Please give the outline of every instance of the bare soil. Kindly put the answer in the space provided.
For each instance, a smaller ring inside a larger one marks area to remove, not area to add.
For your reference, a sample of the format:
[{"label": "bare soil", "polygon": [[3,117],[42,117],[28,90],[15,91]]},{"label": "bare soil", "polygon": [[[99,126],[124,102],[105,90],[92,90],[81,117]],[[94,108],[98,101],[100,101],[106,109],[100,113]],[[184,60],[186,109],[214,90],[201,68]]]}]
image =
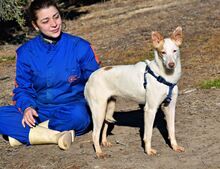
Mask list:
[{"label": "bare soil", "polygon": [[[90,41],[94,47],[102,62],[102,66],[118,64],[128,64],[147,59],[152,59],[152,47],[150,37],[152,31],[161,31],[166,37],[179,25],[183,27],[184,35],[184,42],[181,48],[181,57],[183,72],[182,78],[179,83],[180,93],[178,98],[176,114],[176,135],[178,143],[186,148],[185,153],[176,153],[166,144],[167,136],[166,126],[163,114],[158,111],[153,132],[152,146],[159,151],[157,156],[149,156],[144,153],[142,138],[143,134],[143,111],[136,103],[126,100],[119,99],[116,110],[115,115],[117,122],[111,129],[110,135],[108,137],[113,144],[110,148],[103,147],[103,150],[111,156],[106,159],[96,159],[91,137],[92,131],[80,137],[77,137],[75,142],[68,151],[61,151],[57,145],[45,145],[10,147],[7,141],[0,137],[0,168],[9,169],[13,168],[44,169],[54,169],[58,168],[73,169],[158,169],[220,169],[220,118],[219,114],[220,106],[220,90],[215,88],[211,89],[201,89],[199,86],[204,80],[219,79],[220,75],[220,0],[154,0],[150,1],[142,0],[125,0],[121,1],[117,0],[112,0],[78,8],[77,11],[80,15],[75,19],[65,21],[66,25],[65,31],[82,37]],[[16,45],[0,46],[0,105],[7,105],[11,103],[11,92],[15,75],[15,61],[6,58],[15,55]],[[76,9],[69,7],[69,12]]]}]

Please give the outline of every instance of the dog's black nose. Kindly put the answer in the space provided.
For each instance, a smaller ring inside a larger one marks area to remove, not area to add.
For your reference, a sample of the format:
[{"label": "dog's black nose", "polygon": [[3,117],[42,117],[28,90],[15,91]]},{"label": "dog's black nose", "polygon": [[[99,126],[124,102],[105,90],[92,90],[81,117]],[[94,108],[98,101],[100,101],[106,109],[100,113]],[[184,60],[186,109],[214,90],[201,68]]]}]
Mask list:
[{"label": "dog's black nose", "polygon": [[174,68],[175,64],[174,62],[170,62],[169,64],[168,62],[168,66],[171,68]]}]

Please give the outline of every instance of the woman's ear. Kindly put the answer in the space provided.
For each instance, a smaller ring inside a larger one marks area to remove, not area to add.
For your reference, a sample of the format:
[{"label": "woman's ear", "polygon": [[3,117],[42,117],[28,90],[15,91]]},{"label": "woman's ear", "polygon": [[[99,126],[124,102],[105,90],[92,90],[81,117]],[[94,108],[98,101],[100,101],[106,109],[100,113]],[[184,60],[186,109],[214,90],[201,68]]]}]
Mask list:
[{"label": "woman's ear", "polygon": [[36,31],[39,31],[39,29],[35,22],[33,21],[32,20],[32,25]]}]

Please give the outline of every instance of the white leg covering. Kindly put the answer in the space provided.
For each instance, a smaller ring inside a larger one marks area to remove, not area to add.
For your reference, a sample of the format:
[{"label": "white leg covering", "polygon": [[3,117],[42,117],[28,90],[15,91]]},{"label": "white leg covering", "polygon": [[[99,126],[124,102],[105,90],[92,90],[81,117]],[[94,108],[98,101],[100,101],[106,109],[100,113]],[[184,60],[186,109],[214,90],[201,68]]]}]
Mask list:
[{"label": "white leg covering", "polygon": [[[49,122],[49,120],[47,120],[43,122],[38,124],[38,126],[39,126],[43,127],[48,128]],[[74,130],[70,130],[70,131],[72,135],[72,142],[74,142],[75,136],[75,131]]]},{"label": "white leg covering", "polygon": [[13,138],[8,136],[10,146],[14,147],[15,146],[19,146],[23,144],[17,140]]},{"label": "white leg covering", "polygon": [[48,128],[49,120],[47,120],[43,122],[38,124],[38,125],[43,127]]},{"label": "white leg covering", "polygon": [[30,129],[29,138],[30,144],[34,145],[35,144],[58,144],[58,145],[61,149],[66,150],[70,148],[71,144],[73,139],[72,140],[72,135],[71,131],[67,131],[61,132],[53,130],[41,126],[37,126]]}]

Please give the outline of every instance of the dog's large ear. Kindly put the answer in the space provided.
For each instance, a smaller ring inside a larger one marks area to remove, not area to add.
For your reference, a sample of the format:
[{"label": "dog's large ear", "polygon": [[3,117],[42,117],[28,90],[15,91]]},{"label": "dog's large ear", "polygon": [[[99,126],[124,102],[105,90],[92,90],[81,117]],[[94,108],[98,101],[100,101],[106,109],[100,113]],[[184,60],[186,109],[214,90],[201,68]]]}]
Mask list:
[{"label": "dog's large ear", "polygon": [[182,27],[178,26],[171,35],[171,39],[174,41],[177,46],[180,46],[182,44],[183,38]]},{"label": "dog's large ear", "polygon": [[151,36],[154,48],[159,49],[161,49],[163,47],[164,41],[164,37],[158,32],[152,32]]}]

